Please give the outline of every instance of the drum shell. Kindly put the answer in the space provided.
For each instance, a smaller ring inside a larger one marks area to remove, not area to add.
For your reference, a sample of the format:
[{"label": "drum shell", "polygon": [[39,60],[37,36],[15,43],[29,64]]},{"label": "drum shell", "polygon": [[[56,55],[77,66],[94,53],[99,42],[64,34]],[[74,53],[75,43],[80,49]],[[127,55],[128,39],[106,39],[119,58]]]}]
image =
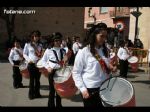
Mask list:
[{"label": "drum shell", "polygon": [[43,68],[39,68],[39,71],[47,78],[48,78],[48,74],[49,74],[46,68],[42,67]]},{"label": "drum shell", "polygon": [[72,75],[70,75],[69,79],[65,81],[62,83],[58,83],[54,82],[54,86],[56,90],[56,91],[60,97],[69,98],[75,95],[78,89],[77,88],[75,85],[74,81],[72,77]]},{"label": "drum shell", "polygon": [[131,67],[131,71],[133,72],[137,72],[138,70],[138,61],[133,63],[133,62],[128,61]]},{"label": "drum shell", "polygon": [[131,66],[132,72],[137,72],[138,70],[138,63],[129,63]]},{"label": "drum shell", "polygon": [[20,71],[23,77],[27,79],[31,78],[30,77],[30,75],[28,69],[25,69]]},{"label": "drum shell", "polygon": [[[115,107],[135,107],[136,106],[135,99],[135,95],[133,95],[133,97],[126,103],[122,105],[114,106]],[[102,101],[103,106],[106,107],[113,107],[113,106],[109,104],[104,101]]]},{"label": "drum shell", "polygon": [[30,78],[30,76],[29,72],[27,68],[28,64],[26,61],[23,61],[20,65],[19,67],[21,75],[25,78],[28,79]]}]

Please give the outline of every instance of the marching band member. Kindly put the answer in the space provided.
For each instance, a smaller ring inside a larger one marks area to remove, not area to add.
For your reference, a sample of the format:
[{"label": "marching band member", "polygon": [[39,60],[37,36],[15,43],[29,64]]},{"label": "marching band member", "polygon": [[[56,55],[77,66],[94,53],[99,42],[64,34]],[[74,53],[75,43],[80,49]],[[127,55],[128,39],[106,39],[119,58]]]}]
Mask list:
[{"label": "marching band member", "polygon": [[127,47],[127,43],[124,42],[126,41],[121,41],[120,43],[120,47],[118,51],[117,55],[119,59],[120,69],[120,76],[125,77],[123,78],[127,78],[128,68],[129,62],[128,64],[128,59],[131,55]]},{"label": "marching band member", "polygon": [[105,45],[105,41],[107,36],[107,25],[104,23],[100,23],[96,25],[95,25],[91,28],[89,33],[87,36],[87,42],[84,48],[80,50],[79,50],[76,56],[74,65],[72,73],[73,74],[73,78],[75,82],[76,87],[80,90],[82,95],[84,107],[98,107],[102,106],[101,101],[99,95],[99,89],[101,84],[105,79],[109,78],[109,70],[115,71],[117,69],[109,63],[108,52],[108,51]]},{"label": "marching band member", "polygon": [[49,72],[48,77],[49,83],[49,87],[50,91],[49,92],[48,107],[55,107],[55,92],[56,94],[56,107],[62,107],[61,101],[61,97],[57,94],[55,89],[54,86],[54,82],[53,78],[55,73],[57,69],[61,68],[64,65],[60,62],[63,60],[65,53],[64,49],[61,49],[62,34],[58,32],[55,33],[54,32],[52,36],[53,40],[53,46],[50,50],[49,48],[47,49],[46,50],[42,58],[43,65],[47,70]]},{"label": "marching band member", "polygon": [[30,42],[25,44],[23,52],[23,55],[25,59],[28,63],[28,70],[30,75],[29,84],[29,91],[28,95],[30,96],[28,96],[30,100],[32,99],[41,97],[40,92],[40,82],[41,72],[40,74],[38,67],[37,69],[36,64],[40,58],[42,51],[42,46],[39,42],[39,41],[41,34],[39,31],[33,31],[31,34],[31,40]]},{"label": "marching band member", "polygon": [[78,51],[82,46],[82,44],[80,42],[80,37],[77,37],[76,35],[75,39],[75,43],[73,44],[73,48],[72,48],[75,55],[76,55]]},{"label": "marching band member", "polygon": [[20,43],[17,39],[16,41],[15,39],[14,46],[11,50],[8,58],[9,60],[9,61],[13,67],[13,87],[16,89],[22,87],[23,87],[22,80],[22,76],[20,72],[19,65],[20,63],[23,59],[23,51],[20,45]]}]

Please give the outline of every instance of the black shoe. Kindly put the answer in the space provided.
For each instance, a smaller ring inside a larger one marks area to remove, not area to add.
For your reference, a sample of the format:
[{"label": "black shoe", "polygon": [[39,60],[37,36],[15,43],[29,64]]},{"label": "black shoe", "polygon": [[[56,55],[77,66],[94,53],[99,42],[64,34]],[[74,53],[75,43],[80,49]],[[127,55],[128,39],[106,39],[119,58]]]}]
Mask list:
[{"label": "black shoe", "polygon": [[43,97],[39,94],[35,94],[34,98],[35,97],[36,98],[40,98]]},{"label": "black shoe", "polygon": [[35,98],[34,96],[29,95],[29,99],[31,100]]},{"label": "black shoe", "polygon": [[23,88],[24,87],[22,83],[18,85],[20,87],[18,88]]},{"label": "black shoe", "polygon": [[18,86],[14,86],[14,89],[18,89],[20,87]]},{"label": "black shoe", "polygon": [[58,104],[60,105],[56,104],[56,107],[61,108],[62,108],[62,105],[60,104]]}]

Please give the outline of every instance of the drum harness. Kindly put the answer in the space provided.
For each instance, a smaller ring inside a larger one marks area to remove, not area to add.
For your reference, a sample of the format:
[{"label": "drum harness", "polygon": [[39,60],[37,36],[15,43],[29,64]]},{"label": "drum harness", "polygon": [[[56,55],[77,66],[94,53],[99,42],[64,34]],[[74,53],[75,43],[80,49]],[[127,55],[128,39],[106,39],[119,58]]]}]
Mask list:
[{"label": "drum harness", "polygon": [[[59,61],[57,54],[55,50],[52,50],[55,56],[57,61],[54,61],[49,59],[50,62],[54,63],[61,64],[61,61]],[[63,50],[65,53],[65,50],[64,49],[60,49],[61,59],[62,61],[63,57]]]}]

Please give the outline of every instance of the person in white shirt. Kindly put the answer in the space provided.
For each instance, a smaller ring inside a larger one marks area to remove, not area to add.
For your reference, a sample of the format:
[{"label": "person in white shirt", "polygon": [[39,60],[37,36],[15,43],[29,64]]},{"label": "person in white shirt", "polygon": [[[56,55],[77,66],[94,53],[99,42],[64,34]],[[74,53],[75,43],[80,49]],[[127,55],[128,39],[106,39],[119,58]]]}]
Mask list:
[{"label": "person in white shirt", "polygon": [[28,63],[28,68],[27,66],[30,75],[29,84],[29,91],[28,95],[30,96],[28,96],[31,101],[32,99],[41,97],[40,92],[40,82],[41,72],[40,74],[38,67],[37,69],[36,65],[41,56],[42,52],[42,44],[39,43],[39,41],[41,34],[39,31],[33,31],[31,34],[31,40],[30,42],[25,44],[23,52],[23,55],[25,59]]},{"label": "person in white shirt", "polygon": [[78,51],[82,46],[82,44],[80,42],[80,37],[75,36],[75,43],[73,44],[73,48],[72,48],[75,55],[76,55]]},{"label": "person in white shirt", "polygon": [[74,65],[73,70],[72,72],[74,81],[76,86],[80,91],[82,95],[84,107],[98,107],[102,106],[101,100],[99,96],[99,89],[103,81],[110,77],[109,73],[111,71],[109,70],[115,71],[116,69],[116,67],[112,66],[109,62],[109,58],[108,51],[105,45],[105,41],[107,36],[107,25],[104,23],[100,23],[98,24],[93,26],[90,30],[87,36],[87,42],[83,48],[84,49],[79,50],[76,56]]},{"label": "person in white shirt", "polygon": [[[55,34],[54,32],[52,36],[53,40],[53,44],[52,48],[50,48],[46,49],[46,50],[41,60],[42,60],[42,63],[45,68],[46,68],[49,73],[48,75],[49,85],[49,90],[50,88],[49,92],[48,107],[62,107],[61,101],[61,97],[57,94],[55,89],[54,86],[54,82],[53,78],[55,73],[57,69],[61,68],[63,65],[62,60],[64,61],[63,59],[65,54],[65,50],[61,48],[62,34],[59,32],[55,32]],[[55,92],[56,94],[56,100],[55,99]],[[55,100],[56,102],[56,106],[55,104]]]},{"label": "person in white shirt", "polygon": [[120,76],[125,77],[123,78],[127,78],[128,68],[129,62],[128,64],[128,59],[131,55],[127,47],[127,43],[125,41],[121,41],[120,43],[120,47],[118,51],[117,55],[119,59],[120,69]]},{"label": "person in white shirt", "polygon": [[19,40],[15,40],[14,45],[15,46],[11,49],[8,59],[13,68],[13,86],[15,89],[23,87],[22,80],[22,76],[20,72],[19,65],[23,59],[23,51],[21,47],[20,46],[20,41]]}]

